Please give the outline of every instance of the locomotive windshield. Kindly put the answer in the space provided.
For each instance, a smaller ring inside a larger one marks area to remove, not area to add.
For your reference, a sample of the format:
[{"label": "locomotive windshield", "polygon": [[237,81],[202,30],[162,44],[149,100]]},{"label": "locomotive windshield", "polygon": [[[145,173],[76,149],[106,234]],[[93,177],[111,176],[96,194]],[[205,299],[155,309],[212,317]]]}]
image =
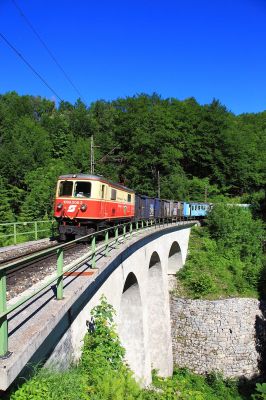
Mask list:
[{"label": "locomotive windshield", "polygon": [[87,198],[91,197],[91,182],[85,181],[77,181],[76,183],[75,181],[74,196],[79,197],[87,197]]},{"label": "locomotive windshield", "polygon": [[59,196],[72,196],[73,186],[73,182],[71,181],[62,181],[60,182],[59,191]]},{"label": "locomotive windshield", "polygon": [[67,181],[61,181],[59,187],[59,197],[85,197],[90,198],[91,196],[91,182],[85,181],[69,181],[65,180]]}]

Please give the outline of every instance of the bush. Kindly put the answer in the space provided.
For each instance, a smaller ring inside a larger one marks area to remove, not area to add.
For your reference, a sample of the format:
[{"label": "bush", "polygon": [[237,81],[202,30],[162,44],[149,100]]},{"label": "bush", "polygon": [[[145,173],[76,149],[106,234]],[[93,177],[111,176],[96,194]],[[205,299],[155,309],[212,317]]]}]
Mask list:
[{"label": "bush", "polygon": [[253,396],[252,394],[252,399],[255,400],[266,400],[266,383],[258,384],[260,383],[256,384],[256,392],[259,392],[255,394]]},{"label": "bush", "polygon": [[40,370],[31,380],[24,383],[21,388],[12,394],[10,398],[12,400],[56,400],[60,399],[65,400],[77,400],[77,398],[81,400],[89,400],[87,381],[86,376],[77,368],[72,368],[68,371],[61,372],[45,369]]},{"label": "bush", "polygon": [[214,290],[214,285],[211,276],[203,273],[199,275],[194,277],[193,277],[188,281],[188,285],[191,290],[195,293],[195,297],[199,297],[203,295],[206,295],[213,292]]},{"label": "bush", "polygon": [[185,266],[177,275],[183,284],[186,292],[187,296],[194,298],[212,298],[232,296],[246,296],[259,297],[260,293],[261,279],[263,267],[262,239],[263,237],[263,224],[259,221],[253,219],[249,210],[234,206],[230,206],[223,204],[219,204],[213,208],[208,218],[207,227],[201,228],[197,227],[192,230],[189,246],[189,254]]},{"label": "bush", "polygon": [[164,400],[240,400],[241,398],[238,392],[236,381],[227,380],[223,380],[222,377],[216,374],[210,374],[205,376],[197,375],[184,368],[175,368],[172,379],[163,379],[154,374],[153,383],[156,389],[160,389],[161,399]]}]

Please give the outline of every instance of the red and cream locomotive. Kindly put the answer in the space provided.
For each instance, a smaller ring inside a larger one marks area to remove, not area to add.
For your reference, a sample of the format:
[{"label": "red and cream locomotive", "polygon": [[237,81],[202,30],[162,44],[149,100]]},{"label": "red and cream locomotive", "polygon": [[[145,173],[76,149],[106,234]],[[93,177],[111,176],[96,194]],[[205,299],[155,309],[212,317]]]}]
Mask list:
[{"label": "red and cream locomotive", "polygon": [[134,217],[135,199],[135,195],[133,191],[121,185],[112,182],[100,176],[85,174],[74,174],[72,175],[63,175],[58,178],[55,203],[54,208],[54,215],[59,223],[59,240],[65,240],[80,237],[99,229],[103,229],[107,226],[121,222],[128,221]]}]

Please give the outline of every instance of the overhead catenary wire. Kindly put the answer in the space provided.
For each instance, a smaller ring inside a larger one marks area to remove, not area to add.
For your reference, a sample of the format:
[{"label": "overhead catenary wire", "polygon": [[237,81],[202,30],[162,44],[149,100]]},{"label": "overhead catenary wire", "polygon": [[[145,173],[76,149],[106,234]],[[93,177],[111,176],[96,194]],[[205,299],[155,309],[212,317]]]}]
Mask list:
[{"label": "overhead catenary wire", "polygon": [[25,15],[23,11],[20,7],[15,0],[11,0],[19,12],[21,16],[26,22],[27,24],[38,39],[50,56],[62,73],[67,80],[82,100],[85,102],[82,98],[83,97],[80,92],[79,90],[70,78],[68,74],[66,73],[64,69],[58,61],[47,45],[41,37],[40,35],[34,27],[27,16]]},{"label": "overhead catenary wire", "polygon": [[18,57],[20,57],[23,61],[31,70],[51,91],[59,100],[63,102],[63,100],[56,92],[48,83],[35,69],[26,59],[9,41],[0,31],[0,36],[11,49],[16,53]]}]

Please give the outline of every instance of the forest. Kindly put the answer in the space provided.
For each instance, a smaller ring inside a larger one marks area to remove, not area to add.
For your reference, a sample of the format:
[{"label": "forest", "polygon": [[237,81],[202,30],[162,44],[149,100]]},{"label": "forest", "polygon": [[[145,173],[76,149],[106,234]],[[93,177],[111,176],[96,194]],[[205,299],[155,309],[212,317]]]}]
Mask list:
[{"label": "forest", "polygon": [[52,217],[52,208],[56,179],[62,173],[90,173],[90,139],[93,134],[95,147],[95,173],[125,185],[140,193],[155,196],[158,190],[158,172],[160,176],[160,193],[162,198],[201,201],[218,201],[226,198],[233,202],[251,203],[257,213],[265,218],[266,134],[266,112],[235,115],[215,98],[210,104],[200,105],[193,97],[182,101],[172,97],[165,99],[157,94],[139,94],[132,97],[121,98],[111,101],[99,100],[87,106],[79,99],[74,105],[63,101],[57,107],[53,101],[28,95],[20,96],[15,91],[0,95],[0,222],[5,222],[46,219]]}]

